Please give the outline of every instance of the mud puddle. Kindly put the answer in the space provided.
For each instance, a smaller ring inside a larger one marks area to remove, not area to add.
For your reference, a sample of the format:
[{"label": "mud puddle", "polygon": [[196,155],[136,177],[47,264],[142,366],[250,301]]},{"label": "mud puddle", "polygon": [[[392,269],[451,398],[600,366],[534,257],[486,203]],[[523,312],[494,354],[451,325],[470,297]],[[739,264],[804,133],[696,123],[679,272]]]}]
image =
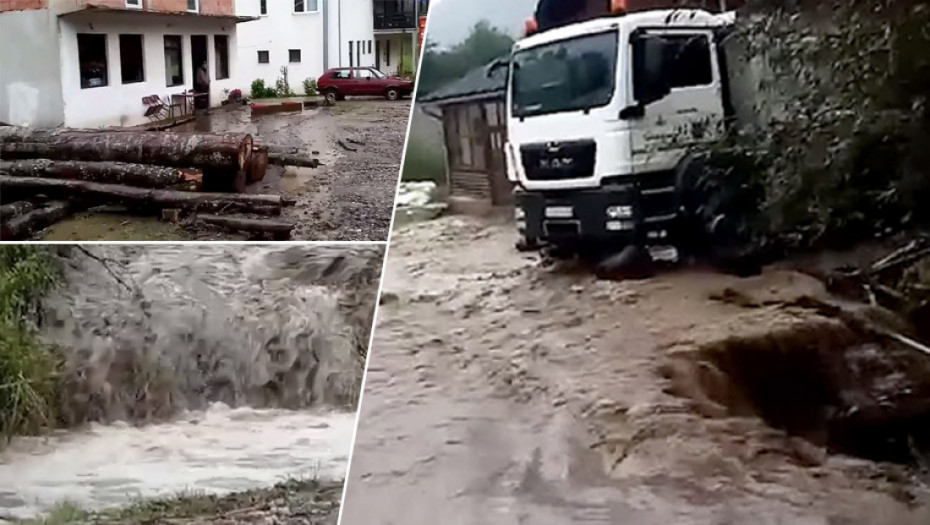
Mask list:
[{"label": "mud puddle", "polygon": [[[454,509],[455,523],[635,523],[718,524],[723,523],[820,524],[925,523],[930,517],[930,491],[915,455],[897,463],[847,447],[824,432],[840,433],[852,407],[871,414],[885,403],[904,406],[886,393],[907,388],[907,360],[882,369],[882,348],[813,304],[831,299],[818,280],[791,271],[772,271],[748,280],[698,269],[680,269],[643,281],[605,282],[570,267],[545,266],[537,256],[513,251],[514,232],[507,222],[450,217],[398,228],[393,238],[352,463],[343,524],[427,523],[441,509]],[[670,363],[689,363],[681,383],[669,373]],[[843,376],[869,387],[857,390],[834,378]],[[826,402],[808,396],[820,380]],[[721,300],[728,288],[747,300]],[[394,512],[388,501],[416,501]],[[894,431],[875,436],[882,443],[901,434]],[[773,410],[787,403],[793,410]],[[367,502],[384,502],[367,510]]]},{"label": "mud puddle", "polygon": [[155,241],[191,240],[194,236],[177,225],[160,220],[154,217],[142,217],[111,213],[81,213],[81,214],[65,219],[51,226],[44,232],[43,239],[49,241],[129,241],[141,239]]},{"label": "mud puddle", "polygon": [[62,501],[68,501],[90,510],[123,505],[139,499],[174,495],[181,492],[198,492],[221,494],[269,486],[288,478],[317,478],[321,480],[338,480],[344,477],[355,417],[353,413],[300,412],[242,407],[234,409],[216,403],[205,411],[189,412],[173,422],[136,427],[123,424],[105,425],[93,424],[82,430],[58,432],[47,438],[16,438],[0,455],[0,517],[24,519],[43,514]]}]

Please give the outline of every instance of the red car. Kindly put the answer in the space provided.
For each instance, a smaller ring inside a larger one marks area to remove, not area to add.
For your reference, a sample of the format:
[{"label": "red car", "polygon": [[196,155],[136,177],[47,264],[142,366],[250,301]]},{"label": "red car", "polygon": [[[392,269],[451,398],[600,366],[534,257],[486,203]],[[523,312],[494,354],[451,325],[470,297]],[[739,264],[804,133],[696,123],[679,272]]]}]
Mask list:
[{"label": "red car", "polygon": [[383,96],[389,100],[396,100],[413,92],[413,82],[397,77],[390,77],[372,67],[352,67],[350,68],[337,68],[326,71],[317,81],[319,91],[326,97],[328,103],[332,103],[347,96]]}]

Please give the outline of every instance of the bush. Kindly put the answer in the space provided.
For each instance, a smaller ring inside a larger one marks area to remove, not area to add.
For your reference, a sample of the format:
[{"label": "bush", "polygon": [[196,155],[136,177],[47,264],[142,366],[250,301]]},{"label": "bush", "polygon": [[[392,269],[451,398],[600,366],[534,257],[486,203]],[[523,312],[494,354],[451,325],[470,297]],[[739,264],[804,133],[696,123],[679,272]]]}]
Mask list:
[{"label": "bush", "polygon": [[263,79],[254,79],[251,84],[251,96],[253,99],[260,98],[265,98],[267,95],[267,89],[265,83]]},{"label": "bush", "polygon": [[36,337],[33,322],[38,317],[38,301],[42,294],[53,288],[58,281],[59,275],[53,259],[45,247],[21,245],[0,245],[0,438],[9,439],[13,434],[38,432],[54,423],[57,392],[56,380],[60,362],[51,349],[39,342]]},{"label": "bush", "polygon": [[296,94],[290,86],[288,79],[288,71],[286,66],[282,66],[280,69],[281,74],[276,81],[274,91],[277,97],[294,97]]},{"label": "bush", "polygon": [[314,96],[318,94],[317,80],[310,78],[308,78],[303,81],[303,86],[305,94],[309,96]]}]

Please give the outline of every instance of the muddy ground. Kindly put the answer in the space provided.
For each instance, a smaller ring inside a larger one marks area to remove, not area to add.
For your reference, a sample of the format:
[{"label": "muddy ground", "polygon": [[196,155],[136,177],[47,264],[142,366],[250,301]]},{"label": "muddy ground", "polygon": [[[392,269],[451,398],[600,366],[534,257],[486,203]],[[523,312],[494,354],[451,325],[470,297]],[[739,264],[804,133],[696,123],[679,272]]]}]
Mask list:
[{"label": "muddy ground", "polygon": [[[392,102],[381,99],[360,98],[341,101],[334,106],[305,110],[301,113],[251,116],[247,106],[225,106],[186,124],[176,127],[171,131],[244,132],[251,133],[258,143],[307,155],[317,150],[323,166],[312,168],[270,166],[265,179],[248,187],[248,192],[278,194],[297,200],[297,204],[286,209],[281,218],[297,222],[292,240],[353,241],[382,241],[387,239],[410,108],[410,100]],[[248,236],[202,225],[178,225],[147,217],[135,217],[113,209],[106,212],[83,213],[54,225],[41,234],[42,240],[247,240]],[[340,140],[357,151],[350,151],[337,144]],[[347,138],[363,144],[347,142]]]},{"label": "muddy ground", "polygon": [[743,279],[695,268],[679,268],[642,281],[598,281],[587,268],[544,264],[537,255],[513,251],[513,226],[503,221],[451,217],[402,227],[393,236],[344,505],[343,524],[432,524],[439,515],[449,524],[635,523],[640,524],[930,524],[930,491],[925,450],[916,450],[912,433],[928,428],[925,406],[916,426],[903,431],[910,449],[884,435],[871,441],[865,432],[844,432],[826,420],[856,424],[856,413],[876,415],[875,404],[902,406],[929,393],[921,380],[930,377],[930,359],[906,348],[877,345],[844,320],[856,306],[824,307],[834,302],[818,280],[788,269],[768,269],[760,276]]}]

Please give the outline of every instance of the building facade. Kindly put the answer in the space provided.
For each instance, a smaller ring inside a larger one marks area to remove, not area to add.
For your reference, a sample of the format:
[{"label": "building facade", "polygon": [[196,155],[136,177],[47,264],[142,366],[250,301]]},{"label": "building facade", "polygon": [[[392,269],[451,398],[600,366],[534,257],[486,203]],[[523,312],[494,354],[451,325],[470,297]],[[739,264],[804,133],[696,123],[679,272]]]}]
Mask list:
[{"label": "building facade", "polygon": [[419,29],[419,17],[428,14],[429,0],[372,0],[374,12],[375,56],[374,66],[388,75],[411,76],[416,69],[418,49]]},{"label": "building facade", "polygon": [[244,84],[248,86],[253,80],[260,79],[270,88],[284,75],[282,68],[286,68],[288,85],[298,94],[303,94],[303,80],[315,79],[328,69],[335,67],[370,66],[375,64],[375,54],[372,12],[372,0],[238,0],[240,15],[246,12],[259,16],[258,20],[239,26],[238,43],[239,62]]},{"label": "building facade", "polygon": [[237,77],[237,24],[249,18],[237,16],[234,0],[0,0],[0,31],[6,44],[0,48],[0,121],[14,125],[86,127],[135,125],[147,122],[143,97],[155,95],[166,101],[173,95],[192,89],[197,68],[206,63],[210,79],[209,103],[216,106],[227,96],[225,91],[243,87]]}]

